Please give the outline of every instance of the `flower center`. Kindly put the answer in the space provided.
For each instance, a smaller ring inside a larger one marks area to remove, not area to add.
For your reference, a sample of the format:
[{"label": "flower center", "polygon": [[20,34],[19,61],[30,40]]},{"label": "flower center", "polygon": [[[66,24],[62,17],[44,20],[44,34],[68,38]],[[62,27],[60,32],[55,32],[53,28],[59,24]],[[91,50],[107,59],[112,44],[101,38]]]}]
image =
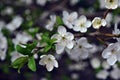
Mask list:
[{"label": "flower center", "polygon": [[80,27],[84,27],[84,23],[82,23],[81,22]]}]

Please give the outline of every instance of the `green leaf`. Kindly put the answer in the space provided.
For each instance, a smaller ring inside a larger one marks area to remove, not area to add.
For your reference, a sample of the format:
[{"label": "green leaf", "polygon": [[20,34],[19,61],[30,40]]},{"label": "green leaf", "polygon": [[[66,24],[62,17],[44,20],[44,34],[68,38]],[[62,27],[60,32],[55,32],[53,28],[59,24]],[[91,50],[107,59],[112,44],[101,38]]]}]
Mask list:
[{"label": "green leaf", "polygon": [[20,73],[20,70],[28,60],[28,57],[21,57],[19,58],[18,58],[13,62],[11,66],[14,68],[17,68],[19,73]]},{"label": "green leaf", "polygon": [[36,46],[38,42],[36,41],[32,42],[34,43],[28,44],[22,44],[26,47],[25,48],[20,45],[17,45],[16,48],[17,51],[24,55],[31,55],[32,53],[32,51]]},{"label": "green leaf", "polygon": [[16,46],[16,50],[20,53],[24,55],[29,55],[31,52],[31,50],[26,49],[28,48],[23,48],[22,46],[18,45]]},{"label": "green leaf", "polygon": [[44,52],[48,52],[52,47],[53,46],[47,45],[46,47],[45,45]]},{"label": "green leaf", "polygon": [[28,61],[28,68],[33,71],[36,71],[36,64],[33,56],[29,58]]},{"label": "green leaf", "polygon": [[35,48],[38,42],[36,41],[32,42],[34,43],[28,44],[26,45],[27,49],[29,49],[31,51]]},{"label": "green leaf", "polygon": [[63,22],[61,17],[59,16],[57,16],[56,21],[58,25],[63,25]]}]

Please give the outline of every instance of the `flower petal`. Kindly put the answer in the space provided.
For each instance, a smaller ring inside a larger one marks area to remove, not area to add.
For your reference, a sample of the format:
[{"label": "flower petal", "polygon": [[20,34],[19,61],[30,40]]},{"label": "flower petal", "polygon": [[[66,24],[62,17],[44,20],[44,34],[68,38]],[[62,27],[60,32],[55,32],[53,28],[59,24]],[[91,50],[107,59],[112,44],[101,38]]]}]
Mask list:
[{"label": "flower petal", "polygon": [[58,33],[63,36],[66,34],[66,28],[63,26],[59,26],[58,29]]},{"label": "flower petal", "polygon": [[58,44],[56,44],[56,52],[57,54],[61,54],[64,50],[65,46]]},{"label": "flower petal", "polygon": [[114,65],[117,60],[117,59],[116,55],[111,55],[107,60],[107,61],[110,65]]}]

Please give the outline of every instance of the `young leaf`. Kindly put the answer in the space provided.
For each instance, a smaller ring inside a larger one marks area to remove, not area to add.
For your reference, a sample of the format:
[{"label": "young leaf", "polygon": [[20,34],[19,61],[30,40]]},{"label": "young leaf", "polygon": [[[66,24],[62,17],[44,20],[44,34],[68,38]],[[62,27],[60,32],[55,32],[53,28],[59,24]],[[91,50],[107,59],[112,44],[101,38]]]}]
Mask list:
[{"label": "young leaf", "polygon": [[18,68],[18,72],[20,72],[20,70],[28,60],[28,57],[21,57],[19,58],[18,58],[13,62],[11,66],[14,68]]},{"label": "young leaf", "polygon": [[63,22],[60,16],[57,16],[56,21],[58,25],[63,25]]},{"label": "young leaf", "polygon": [[20,53],[24,55],[27,55],[31,53],[31,51],[19,45],[17,45],[16,48],[16,50]]},{"label": "young leaf", "polygon": [[33,71],[36,71],[36,64],[33,56],[29,58],[28,61],[28,68]]}]

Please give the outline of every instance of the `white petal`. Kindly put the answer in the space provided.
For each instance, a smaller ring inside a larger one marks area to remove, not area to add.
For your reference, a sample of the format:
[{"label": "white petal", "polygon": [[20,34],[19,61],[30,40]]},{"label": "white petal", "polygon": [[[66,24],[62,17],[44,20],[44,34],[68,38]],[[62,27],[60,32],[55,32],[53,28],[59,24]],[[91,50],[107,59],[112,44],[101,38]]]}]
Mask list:
[{"label": "white petal", "polygon": [[74,35],[72,33],[68,32],[67,32],[65,36],[67,39],[68,40],[73,40],[74,39]]},{"label": "white petal", "polygon": [[105,49],[102,53],[102,57],[105,58],[111,57],[109,56],[112,54],[109,50]]},{"label": "white petal", "polygon": [[70,15],[71,18],[75,20],[78,16],[77,12],[72,12]]},{"label": "white petal", "polygon": [[41,65],[45,65],[44,61],[42,60],[40,60],[39,63]]},{"label": "white petal", "polygon": [[92,24],[91,21],[88,20],[87,22],[86,20],[85,27],[89,28],[91,25]]},{"label": "white petal", "polygon": [[82,17],[81,15],[79,19],[82,21],[80,22],[84,22],[82,23],[86,22],[87,19],[86,16],[82,15]]},{"label": "white petal", "polygon": [[75,31],[80,31],[80,27],[78,26],[74,26],[73,29]]},{"label": "white petal", "polygon": [[66,34],[66,28],[63,26],[59,26],[58,29],[58,33],[63,36]]},{"label": "white petal", "polygon": [[53,60],[54,65],[57,69],[58,67],[58,62],[55,60]]},{"label": "white petal", "polygon": [[65,46],[58,44],[56,44],[56,52],[57,54],[61,54],[64,50]]},{"label": "white petal", "polygon": [[49,62],[46,66],[46,67],[48,71],[52,71],[54,67],[52,62]]},{"label": "white petal", "polygon": [[63,11],[63,17],[68,17],[69,13],[67,11]]},{"label": "white petal", "polygon": [[52,39],[58,39],[54,42],[60,42],[61,38],[62,37],[58,34],[54,34],[51,38]]},{"label": "white petal", "polygon": [[82,50],[81,48],[81,52],[80,57],[82,59],[86,59],[88,56],[88,50],[83,48]]},{"label": "white petal", "polygon": [[56,58],[52,55],[50,54],[48,55],[50,59],[54,59]]},{"label": "white petal", "polygon": [[80,32],[83,33],[87,32],[87,28],[83,27],[80,27]]},{"label": "white petal", "polygon": [[100,20],[102,21],[101,24],[102,22],[102,26],[106,26],[107,23],[105,19]]},{"label": "white petal", "polygon": [[67,41],[66,47],[69,49],[72,49],[74,45],[74,42],[72,41]]},{"label": "white petal", "polygon": [[110,65],[114,65],[117,60],[117,59],[116,55],[111,55],[107,60],[107,61]]}]

